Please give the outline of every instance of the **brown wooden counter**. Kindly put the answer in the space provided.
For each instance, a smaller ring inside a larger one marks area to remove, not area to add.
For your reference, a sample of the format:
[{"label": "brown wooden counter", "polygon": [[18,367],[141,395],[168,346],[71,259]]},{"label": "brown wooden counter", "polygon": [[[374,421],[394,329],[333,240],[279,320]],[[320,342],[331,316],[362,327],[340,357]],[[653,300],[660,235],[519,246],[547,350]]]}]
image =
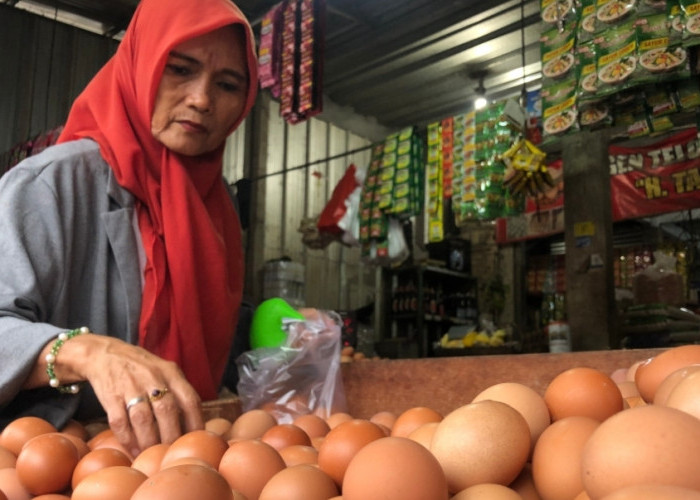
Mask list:
[{"label": "brown wooden counter", "polygon": [[520,382],[543,394],[550,381],[564,370],[578,366],[592,367],[609,374],[619,368],[627,368],[637,361],[648,359],[664,349],[634,349],[627,350],[589,351],[566,353],[547,353],[471,356],[413,359],[393,359],[360,361],[344,364],[342,368],[344,389],[348,405],[348,412],[356,418],[368,418],[380,411],[390,411],[398,414],[414,406],[428,406],[443,414],[471,401],[483,389],[500,382]]}]

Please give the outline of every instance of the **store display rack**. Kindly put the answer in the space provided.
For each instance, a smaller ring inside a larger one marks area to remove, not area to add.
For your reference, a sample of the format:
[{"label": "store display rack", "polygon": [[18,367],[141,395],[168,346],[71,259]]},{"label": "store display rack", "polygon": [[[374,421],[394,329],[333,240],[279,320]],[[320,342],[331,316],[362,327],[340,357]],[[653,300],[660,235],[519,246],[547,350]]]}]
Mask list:
[{"label": "store display rack", "polygon": [[471,325],[476,326],[478,321],[478,297],[477,280],[469,274],[434,265],[419,264],[394,268],[386,268],[382,270],[384,313],[381,335],[375,347],[380,356],[395,358],[430,357],[435,355],[433,344],[453,326],[462,326],[467,328]]}]

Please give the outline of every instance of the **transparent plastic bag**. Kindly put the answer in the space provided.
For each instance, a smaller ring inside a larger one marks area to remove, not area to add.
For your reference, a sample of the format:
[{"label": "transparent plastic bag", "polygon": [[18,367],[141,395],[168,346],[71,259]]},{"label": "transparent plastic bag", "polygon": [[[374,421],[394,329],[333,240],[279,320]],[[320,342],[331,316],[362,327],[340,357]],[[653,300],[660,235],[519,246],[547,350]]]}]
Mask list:
[{"label": "transparent plastic bag", "polygon": [[297,416],[313,413],[325,418],[336,412],[347,412],[347,407],[340,366],[341,332],[342,321],[337,313],[329,311],[306,310],[300,310],[306,317],[306,321],[288,321],[283,325],[287,333],[286,341],[283,346],[272,348],[260,348],[245,352],[236,359],[239,376],[237,392],[244,411],[260,408],[267,410],[281,423],[291,423]]}]

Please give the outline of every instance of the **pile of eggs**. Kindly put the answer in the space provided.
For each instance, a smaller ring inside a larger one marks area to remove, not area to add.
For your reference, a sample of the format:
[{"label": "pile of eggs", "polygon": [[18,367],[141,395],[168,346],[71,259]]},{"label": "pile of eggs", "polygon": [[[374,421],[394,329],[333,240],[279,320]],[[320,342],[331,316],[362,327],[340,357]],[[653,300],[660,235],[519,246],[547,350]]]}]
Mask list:
[{"label": "pile of eggs", "polygon": [[109,428],[93,432],[74,421],[59,432],[47,422],[31,416],[15,419],[0,433],[0,500],[190,500],[194,498],[222,500],[622,500],[700,500],[700,344],[671,348],[656,356],[608,374],[589,367],[574,367],[555,376],[542,394],[518,382],[504,382],[486,388],[471,401],[443,415],[427,406],[413,407],[397,415],[385,410],[365,420],[337,412],[324,419],[314,414],[301,415],[289,423],[280,423],[263,409],[247,411],[233,422],[220,418],[210,419],[203,430],[189,432],[170,444],[157,444],[132,457],[116,440]]}]

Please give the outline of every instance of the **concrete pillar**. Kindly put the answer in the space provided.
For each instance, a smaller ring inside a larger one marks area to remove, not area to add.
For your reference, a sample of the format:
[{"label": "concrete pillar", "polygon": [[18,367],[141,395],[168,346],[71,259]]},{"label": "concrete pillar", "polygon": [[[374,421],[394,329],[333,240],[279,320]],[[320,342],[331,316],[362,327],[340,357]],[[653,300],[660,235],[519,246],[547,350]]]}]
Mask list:
[{"label": "concrete pillar", "polygon": [[564,138],[561,142],[564,167],[565,239],[566,251],[566,293],[568,322],[571,329],[572,349],[576,351],[597,350],[619,347],[614,329],[615,317],[612,228],[608,151],[609,134],[607,130],[581,132]]}]

